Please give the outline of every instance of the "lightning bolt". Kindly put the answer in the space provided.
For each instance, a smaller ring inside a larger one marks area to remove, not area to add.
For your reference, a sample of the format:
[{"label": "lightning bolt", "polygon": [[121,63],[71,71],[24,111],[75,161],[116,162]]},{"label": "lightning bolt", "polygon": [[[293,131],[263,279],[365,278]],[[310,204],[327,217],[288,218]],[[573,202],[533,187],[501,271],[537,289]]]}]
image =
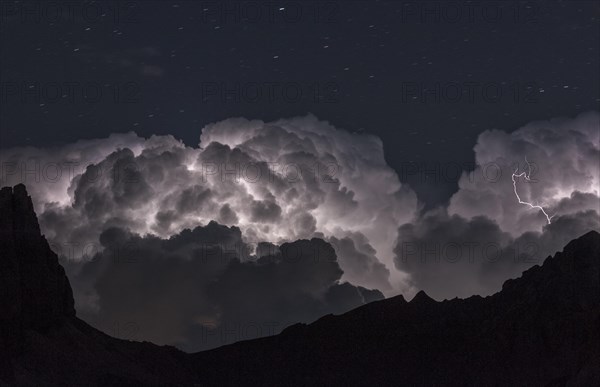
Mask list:
[{"label": "lightning bolt", "polygon": [[528,206],[533,209],[537,209],[541,210],[546,217],[549,225],[551,223],[551,219],[556,215],[549,216],[545,211],[542,206],[536,205],[531,204],[533,203],[526,202],[521,199],[517,191],[516,181],[515,178],[524,177],[528,181],[530,181],[530,177],[531,171],[530,164],[525,156],[525,160],[527,164],[529,173],[524,172],[517,174],[519,168],[518,166],[512,175],[512,179],[514,190],[515,196],[517,197],[519,204],[524,204]]}]

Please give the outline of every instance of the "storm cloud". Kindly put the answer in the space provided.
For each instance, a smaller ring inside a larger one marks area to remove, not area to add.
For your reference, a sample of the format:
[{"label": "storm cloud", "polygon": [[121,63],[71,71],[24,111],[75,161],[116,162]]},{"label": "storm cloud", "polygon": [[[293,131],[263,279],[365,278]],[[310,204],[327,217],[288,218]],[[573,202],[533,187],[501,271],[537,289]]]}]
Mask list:
[{"label": "storm cloud", "polygon": [[[189,147],[171,136],[153,136],[147,139],[128,133],[46,149],[16,148],[2,151],[2,185],[27,184],[44,233],[65,264],[75,290],[77,308],[92,323],[120,337],[138,333],[137,338],[176,345],[192,350],[272,333],[297,321],[310,321],[325,313],[339,313],[382,296],[402,293],[409,297],[421,288],[437,299],[489,294],[500,289],[502,283],[562,248],[569,240],[599,227],[600,137],[599,113],[592,112],[573,117],[533,122],[511,133],[493,130],[481,134],[474,148],[476,168],[462,173],[458,189],[447,205],[424,212],[413,190],[400,182],[397,173],[385,162],[381,140],[375,136],[345,132],[311,115],[271,122],[233,118],[204,127],[198,147]],[[298,249],[311,252],[298,262],[287,260]],[[553,218],[549,222],[537,205]]]},{"label": "storm cloud", "polygon": [[[391,289],[390,281],[401,281],[402,275],[393,269],[393,251],[397,225],[410,220],[415,215],[418,205],[414,192],[401,184],[395,172],[385,163],[381,140],[374,136],[344,132],[312,116],[269,122],[230,119],[205,127],[202,132],[200,148],[189,147],[169,136],[154,136],[145,140],[133,134],[111,136],[104,140],[86,141],[55,149],[44,150],[28,148],[3,151],[2,162],[5,167],[2,184],[9,185],[19,181],[31,187],[42,228],[53,245],[63,247],[97,243],[98,234],[109,227],[121,227],[140,234],[151,234],[163,237],[216,220],[223,224],[240,226],[245,241],[256,244],[263,241],[278,243],[320,235],[354,241],[333,244],[349,250],[363,249],[361,257],[340,255],[340,265],[345,272],[356,272],[357,259],[362,260],[360,275],[352,275],[355,284]],[[59,167],[63,173],[60,179],[51,181]],[[66,166],[70,167],[70,175],[64,175]],[[389,280],[390,272],[397,277]]]},{"label": "storm cloud", "polygon": [[[506,279],[517,276],[533,264],[541,264],[544,258],[560,250],[566,243],[590,230],[600,230],[600,179],[600,114],[591,111],[572,119],[556,119],[531,123],[511,133],[494,130],[481,133],[474,149],[477,166],[474,171],[463,173],[459,183],[459,190],[452,196],[448,207],[431,210],[415,220],[400,227],[395,251],[397,268],[410,274],[411,288],[425,290],[438,299],[468,296],[472,294],[487,295],[499,290]],[[521,200],[543,208],[551,219],[550,224],[541,209],[519,203],[515,189]]]},{"label": "storm cloud", "polygon": [[189,351],[198,351],[237,341],[278,333],[285,327],[297,322],[310,322],[327,313],[341,313],[370,301],[383,298],[381,292],[339,282],[343,273],[338,263],[335,251],[330,244],[320,239],[300,240],[282,245],[262,244],[257,255],[251,253],[251,248],[243,242],[240,229],[211,222],[207,225],[185,230],[167,239],[150,235],[143,237],[119,228],[109,228],[100,235],[103,251],[71,273],[70,277],[77,290],[76,297],[85,297],[87,307],[79,309],[79,314],[98,328],[122,338],[150,340],[155,343],[175,345]]}]

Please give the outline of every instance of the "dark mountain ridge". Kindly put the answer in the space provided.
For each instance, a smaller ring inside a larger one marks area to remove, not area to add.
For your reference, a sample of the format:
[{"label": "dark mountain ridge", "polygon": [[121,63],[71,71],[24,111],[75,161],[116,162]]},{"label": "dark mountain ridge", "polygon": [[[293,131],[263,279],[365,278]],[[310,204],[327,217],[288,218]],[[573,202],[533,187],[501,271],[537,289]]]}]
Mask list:
[{"label": "dark mountain ridge", "polygon": [[5,187],[0,190],[0,309],[0,385],[122,385],[141,384],[145,385],[190,384],[197,378],[193,370],[187,370],[186,354],[172,347],[160,347],[150,343],[141,343],[115,339],[97,330],[76,317],[71,287],[57,256],[50,248],[46,240],[41,234],[36,215],[24,185],[20,184],[13,188]]},{"label": "dark mountain ridge", "polygon": [[115,339],[97,330],[76,317],[70,285],[57,258],[40,232],[33,206],[23,185],[0,190],[0,249],[1,329],[0,384],[21,385],[368,385],[374,384],[424,386],[447,385],[476,386],[600,386],[600,234],[592,231],[567,244],[563,251],[524,272],[520,278],[505,281],[502,291],[486,298],[475,296],[438,302],[420,291],[409,303],[401,296],[373,302],[338,316],[328,315],[311,324],[295,324],[276,336],[242,342],[195,354],[186,354],[172,347]]},{"label": "dark mountain ridge", "polygon": [[[592,231],[566,245],[564,251],[546,259],[543,265],[530,268],[519,278],[506,281],[501,292],[485,298],[477,296],[436,302],[421,291],[409,303],[401,296],[374,302],[339,316],[326,316],[310,325],[298,324],[288,328],[281,335],[232,345],[192,355],[199,364],[205,364],[201,372],[209,380],[230,385],[245,382],[275,384],[284,384],[289,381],[304,383],[366,385],[376,383],[387,385],[468,385],[477,386],[510,385],[518,386],[574,385],[589,386],[600,385],[600,234]],[[225,373],[222,364],[229,364],[231,372]]]}]

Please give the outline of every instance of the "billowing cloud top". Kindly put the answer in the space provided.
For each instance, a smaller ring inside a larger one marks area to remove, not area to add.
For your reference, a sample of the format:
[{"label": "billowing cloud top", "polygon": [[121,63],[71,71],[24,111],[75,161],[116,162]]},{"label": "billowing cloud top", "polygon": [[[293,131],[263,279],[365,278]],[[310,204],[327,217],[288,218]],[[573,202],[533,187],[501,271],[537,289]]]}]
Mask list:
[{"label": "billowing cloud top", "polygon": [[426,290],[431,295],[438,298],[476,294],[489,294],[498,290],[504,281],[559,250],[569,241],[592,229],[600,230],[600,116],[596,111],[579,115],[574,119],[558,119],[531,123],[511,133],[494,130],[481,133],[475,148],[477,168],[473,171],[463,173],[459,182],[459,190],[451,198],[448,208],[438,208],[400,227],[395,253],[397,269],[408,272],[413,287]]},{"label": "billowing cloud top", "polygon": [[516,236],[528,231],[541,231],[547,221],[541,211],[524,207],[515,199],[512,174],[526,172],[530,180],[524,176],[515,178],[517,192],[523,201],[542,206],[549,216],[560,216],[587,209],[599,210],[598,197],[600,188],[600,142],[599,113],[583,113],[575,119],[558,119],[531,123],[509,134],[498,130],[485,131],[481,134],[475,147],[476,162],[478,166],[474,172],[464,173],[459,182],[460,189],[452,198],[448,210],[450,214],[456,214],[469,218],[480,215],[494,219],[502,229]]},{"label": "billowing cloud top", "polygon": [[230,119],[205,127],[201,137],[201,148],[188,147],[170,136],[154,136],[146,140],[133,134],[113,135],[103,140],[83,141],[56,149],[25,148],[8,150],[1,159],[4,165],[3,185],[26,182],[33,195],[46,234],[56,247],[96,243],[100,232],[108,227],[123,227],[140,234],[152,234],[163,237],[215,220],[222,224],[239,226],[247,243],[269,242],[278,243],[316,236],[334,238],[335,244],[349,253],[339,259],[346,278],[357,284],[389,290],[389,268],[393,268],[392,257],[397,225],[409,221],[418,209],[415,193],[401,185],[395,171],[385,164],[381,140],[373,136],[342,131],[311,116],[268,123],[238,119]]}]

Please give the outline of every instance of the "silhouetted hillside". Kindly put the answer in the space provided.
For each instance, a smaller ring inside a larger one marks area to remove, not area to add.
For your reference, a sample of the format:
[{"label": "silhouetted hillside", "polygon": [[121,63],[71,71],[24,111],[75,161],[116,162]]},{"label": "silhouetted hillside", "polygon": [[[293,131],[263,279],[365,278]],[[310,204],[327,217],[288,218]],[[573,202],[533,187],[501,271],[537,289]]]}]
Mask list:
[{"label": "silhouetted hillside", "polygon": [[298,324],[288,328],[278,336],[239,343],[192,355],[205,385],[236,385],[248,383],[266,385],[317,385],[504,386],[600,386],[600,234],[592,231],[568,244],[562,252],[546,259],[542,266],[535,266],[524,272],[521,278],[506,281],[501,292],[487,298],[475,297],[436,302],[421,291],[409,303],[401,296],[374,302],[339,316],[326,316],[310,325]]},{"label": "silhouetted hillside", "polygon": [[93,328],[75,316],[71,287],[57,258],[42,235],[31,202],[23,185],[0,190],[0,293],[1,323],[0,384],[13,385],[362,385],[580,386],[600,386],[600,234],[593,231],[569,243],[562,252],[546,259],[543,265],[530,268],[520,278],[506,281],[501,292],[487,298],[475,297],[437,302],[421,291],[409,303],[401,296],[374,302],[338,316],[328,315],[309,325],[297,324],[286,329],[280,335],[233,344],[209,351],[188,355],[174,348],[115,339]]},{"label": "silhouetted hillside", "polygon": [[46,240],[41,234],[31,200],[22,184],[13,188],[5,187],[0,192],[0,286],[1,290],[0,311],[0,385],[76,385],[163,384],[167,383],[190,384],[195,376],[183,365],[186,354],[174,348],[157,346],[150,343],[136,343],[113,338],[93,328],[75,316],[71,287],[55,253],[50,249]]}]

